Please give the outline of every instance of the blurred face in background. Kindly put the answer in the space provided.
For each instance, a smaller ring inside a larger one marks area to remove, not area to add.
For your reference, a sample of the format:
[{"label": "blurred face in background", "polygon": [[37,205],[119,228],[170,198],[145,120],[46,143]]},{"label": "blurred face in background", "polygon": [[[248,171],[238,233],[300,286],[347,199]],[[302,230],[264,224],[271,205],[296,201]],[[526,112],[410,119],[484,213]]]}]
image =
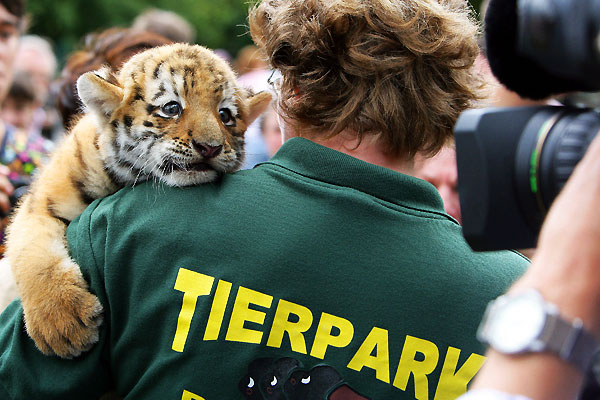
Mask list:
[{"label": "blurred face in background", "polygon": [[20,70],[28,72],[31,76],[36,89],[36,95],[40,103],[44,103],[49,95],[50,85],[54,76],[55,64],[54,60],[50,58],[46,55],[32,48],[23,49],[18,49],[15,59],[15,70]]},{"label": "blurred face in background", "polygon": [[0,111],[0,119],[4,122],[20,129],[27,130],[32,125],[35,111],[40,105],[36,102],[19,102],[9,97],[5,99],[2,105],[2,109]]},{"label": "blurred face in background", "polygon": [[456,156],[455,149],[451,147],[444,147],[436,156],[429,158],[420,158],[415,164],[415,175],[416,177],[427,181],[435,186],[439,192],[443,200],[446,212],[460,223],[461,221],[461,216],[458,192],[457,173]]},{"label": "blurred face in background", "polygon": [[18,48],[19,28],[20,21],[18,17],[8,12],[6,8],[0,4],[0,100],[3,100],[9,90],[13,74],[13,65],[16,53]]},{"label": "blurred face in background", "polygon": [[277,113],[274,107],[269,107],[263,116],[262,125],[262,132],[265,143],[269,157],[272,157],[279,149],[282,145],[283,140],[279,123]]}]

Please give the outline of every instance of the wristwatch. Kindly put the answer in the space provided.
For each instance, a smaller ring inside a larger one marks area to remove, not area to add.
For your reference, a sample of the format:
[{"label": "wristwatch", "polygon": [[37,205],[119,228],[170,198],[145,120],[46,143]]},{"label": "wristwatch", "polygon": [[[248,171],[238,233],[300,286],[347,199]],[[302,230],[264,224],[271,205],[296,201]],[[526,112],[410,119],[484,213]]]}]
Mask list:
[{"label": "wristwatch", "polygon": [[600,342],[592,334],[585,330],[580,319],[576,319],[570,322],[561,317],[556,306],[545,301],[539,291],[531,289],[522,292],[504,295],[489,303],[477,333],[478,339],[489,345],[497,351],[507,354],[519,354],[531,352],[550,352],[556,354],[562,359],[574,364],[581,370],[585,372],[588,368],[596,352],[600,347]]}]

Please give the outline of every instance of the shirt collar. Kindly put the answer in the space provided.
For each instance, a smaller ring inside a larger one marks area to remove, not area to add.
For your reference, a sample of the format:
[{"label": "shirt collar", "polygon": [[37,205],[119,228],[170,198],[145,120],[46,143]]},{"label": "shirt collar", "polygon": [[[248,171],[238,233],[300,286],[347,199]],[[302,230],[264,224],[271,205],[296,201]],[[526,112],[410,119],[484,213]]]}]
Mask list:
[{"label": "shirt collar", "polygon": [[316,143],[304,138],[295,137],[286,141],[274,157],[270,160],[261,164],[274,164],[312,179],[335,185],[353,188],[389,202],[408,207],[436,213],[444,213],[443,201],[434,186],[423,180],[366,162]]}]

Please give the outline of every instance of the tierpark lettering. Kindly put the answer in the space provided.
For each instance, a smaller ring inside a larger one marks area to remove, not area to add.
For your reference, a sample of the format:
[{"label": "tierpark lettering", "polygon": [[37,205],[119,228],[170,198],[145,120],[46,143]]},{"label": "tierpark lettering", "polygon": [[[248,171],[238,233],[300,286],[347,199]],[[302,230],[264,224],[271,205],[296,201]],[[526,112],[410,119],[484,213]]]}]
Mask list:
[{"label": "tierpark lettering", "polygon": [[[307,307],[281,299],[274,304],[274,297],[239,285],[234,300],[229,299],[234,284],[223,280],[217,280],[213,277],[180,267],[174,287],[175,291],[183,292],[183,299],[172,344],[172,351],[184,352],[188,337],[199,333],[189,331],[194,318],[197,303],[202,296],[210,296],[214,292],[212,303],[203,334],[203,341],[217,341],[223,326],[225,311],[229,301],[233,301],[233,308],[226,330],[224,341],[259,344],[263,341],[263,336],[267,334],[266,347],[281,348],[286,333],[292,351],[309,355],[317,359],[326,360],[327,353],[332,348],[344,349],[354,341],[362,341],[355,354],[349,354],[347,368],[360,372],[365,368],[374,370],[376,379],[391,385],[406,392],[410,376],[413,376],[415,398],[421,400],[453,399],[465,392],[467,385],[482,366],[485,357],[473,352],[462,365],[458,368],[460,349],[449,346],[442,356],[436,343],[407,334],[398,363],[393,365],[389,353],[388,330],[374,326],[365,338],[355,337],[353,323],[342,317],[323,312],[315,322],[315,314]],[[264,326],[267,311],[273,309],[275,314],[271,327],[260,330],[246,328],[244,323],[249,322]],[[442,367],[435,393],[430,394],[428,377],[440,363]],[[306,341],[305,334],[316,322],[316,333],[310,347]],[[182,398],[192,399],[196,396],[186,390]],[[390,367],[394,367],[393,380]],[[256,310],[263,307],[265,311]]]}]

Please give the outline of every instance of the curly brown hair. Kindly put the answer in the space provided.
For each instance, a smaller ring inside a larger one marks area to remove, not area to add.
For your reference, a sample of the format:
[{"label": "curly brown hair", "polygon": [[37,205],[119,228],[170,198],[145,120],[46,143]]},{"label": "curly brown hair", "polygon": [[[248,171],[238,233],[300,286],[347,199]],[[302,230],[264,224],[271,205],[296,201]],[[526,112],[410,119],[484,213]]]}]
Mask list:
[{"label": "curly brown hair", "polygon": [[256,43],[265,49],[271,65],[282,73],[280,106],[285,115],[300,124],[307,137],[325,131],[330,138],[347,128],[355,131],[361,139],[367,134],[377,134],[390,155],[411,157],[420,152],[434,154],[452,135],[452,129],[459,114],[480,99],[483,83],[472,67],[478,52],[476,37],[479,27],[466,0],[263,0],[251,9],[249,19],[251,35]]},{"label": "curly brown hair", "polygon": [[82,105],[76,93],[76,82],[80,75],[86,72],[96,70],[105,65],[116,71],[120,69],[123,63],[135,54],[150,48],[173,43],[171,40],[155,33],[122,28],[110,28],[102,32],[86,35],[84,48],[71,54],[68,59],[55,89],[57,93],[56,98],[57,107],[61,114],[65,127],[70,126],[76,116],[82,112]]}]

